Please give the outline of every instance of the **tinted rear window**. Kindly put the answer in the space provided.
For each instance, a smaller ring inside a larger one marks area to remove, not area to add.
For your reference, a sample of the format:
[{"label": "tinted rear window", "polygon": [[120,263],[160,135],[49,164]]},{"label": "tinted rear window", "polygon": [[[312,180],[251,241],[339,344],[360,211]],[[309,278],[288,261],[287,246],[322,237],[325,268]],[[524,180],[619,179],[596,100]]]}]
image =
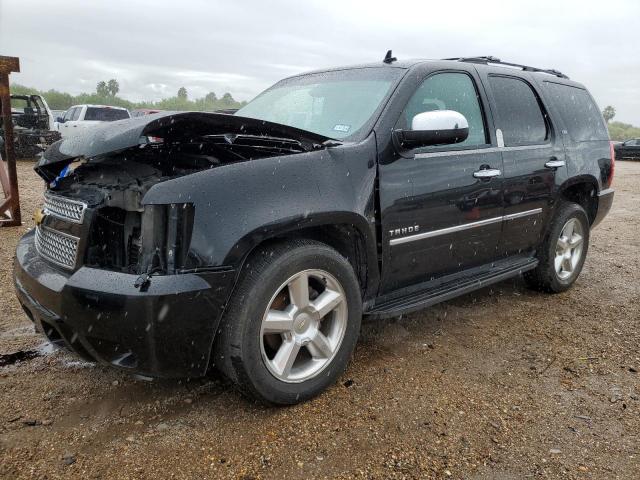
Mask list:
[{"label": "tinted rear window", "polygon": [[549,82],[545,82],[546,87],[558,110],[564,122],[570,136],[575,141],[608,140],[608,132],[601,113],[594,101],[586,90],[576,87]]},{"label": "tinted rear window", "polygon": [[88,107],[85,116],[84,120],[99,121],[113,121],[130,118],[128,113],[126,110],[110,108]]},{"label": "tinted rear window", "polygon": [[547,125],[536,95],[527,83],[517,78],[497,76],[489,76],[497,110],[497,126],[502,130],[505,146],[510,146],[545,143],[548,136]]}]

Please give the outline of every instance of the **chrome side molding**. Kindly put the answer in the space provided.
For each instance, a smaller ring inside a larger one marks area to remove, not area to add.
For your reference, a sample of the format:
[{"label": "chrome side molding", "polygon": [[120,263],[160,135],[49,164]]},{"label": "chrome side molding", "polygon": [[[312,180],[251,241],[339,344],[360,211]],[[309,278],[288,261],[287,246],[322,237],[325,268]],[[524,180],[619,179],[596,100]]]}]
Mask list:
[{"label": "chrome side molding", "polygon": [[404,237],[396,238],[392,238],[389,242],[390,246],[393,246],[448,234],[497,223],[504,221],[508,221],[532,215],[537,215],[542,213],[542,207],[530,210],[510,214],[503,216],[486,219],[445,228],[421,233]]}]

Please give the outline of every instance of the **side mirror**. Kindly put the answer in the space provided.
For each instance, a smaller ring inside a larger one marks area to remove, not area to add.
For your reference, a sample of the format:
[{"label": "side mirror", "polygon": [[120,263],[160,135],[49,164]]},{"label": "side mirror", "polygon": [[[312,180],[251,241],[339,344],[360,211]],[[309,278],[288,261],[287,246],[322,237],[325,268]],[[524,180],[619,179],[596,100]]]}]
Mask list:
[{"label": "side mirror", "polygon": [[64,123],[65,121],[63,117],[57,117],[56,120],[56,122],[60,123]]},{"label": "side mirror", "polygon": [[450,110],[436,110],[417,114],[412,120],[412,130],[398,130],[394,131],[395,138],[400,147],[404,149],[411,149],[428,146],[443,145],[453,144],[462,142],[468,138],[469,132],[468,121],[464,116],[458,112]]}]

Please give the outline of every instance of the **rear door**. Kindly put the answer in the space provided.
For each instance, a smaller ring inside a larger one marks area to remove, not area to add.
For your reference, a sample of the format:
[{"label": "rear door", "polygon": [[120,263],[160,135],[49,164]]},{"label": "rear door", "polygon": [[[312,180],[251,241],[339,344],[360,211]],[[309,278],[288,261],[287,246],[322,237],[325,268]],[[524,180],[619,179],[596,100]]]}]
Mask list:
[{"label": "rear door", "polygon": [[471,66],[461,65],[459,69],[425,72],[410,98],[403,108],[394,128],[409,129],[414,116],[423,112],[437,110],[453,110],[465,115],[469,124],[469,137],[464,142],[453,145],[428,147],[401,152],[388,148],[383,149],[379,164],[380,194],[382,213],[383,267],[382,294],[409,286],[425,282],[475,266],[490,262],[496,258],[496,249],[500,238],[502,215],[502,163],[499,151],[491,141],[485,99],[475,69]]},{"label": "rear door", "polygon": [[557,187],[567,176],[565,152],[561,136],[556,131],[534,83],[525,76],[513,76],[504,73],[505,68],[495,70],[483,69],[483,81],[489,92],[500,150],[502,154],[504,182],[504,217],[502,237],[499,250],[503,257],[529,252],[540,243],[546,219],[552,210],[552,201]]}]

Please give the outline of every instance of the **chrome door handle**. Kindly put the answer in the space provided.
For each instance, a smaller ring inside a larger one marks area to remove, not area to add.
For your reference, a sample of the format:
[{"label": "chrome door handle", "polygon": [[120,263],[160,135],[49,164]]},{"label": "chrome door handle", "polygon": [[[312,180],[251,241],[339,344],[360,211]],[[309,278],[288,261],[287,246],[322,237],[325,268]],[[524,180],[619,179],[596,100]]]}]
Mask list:
[{"label": "chrome door handle", "polygon": [[486,179],[496,177],[501,175],[501,170],[497,169],[483,169],[476,171],[473,173],[473,177],[481,179]]},{"label": "chrome door handle", "polygon": [[565,161],[563,160],[559,160],[555,159],[553,160],[549,160],[549,161],[545,163],[545,167],[554,169],[557,168],[565,166]]}]

